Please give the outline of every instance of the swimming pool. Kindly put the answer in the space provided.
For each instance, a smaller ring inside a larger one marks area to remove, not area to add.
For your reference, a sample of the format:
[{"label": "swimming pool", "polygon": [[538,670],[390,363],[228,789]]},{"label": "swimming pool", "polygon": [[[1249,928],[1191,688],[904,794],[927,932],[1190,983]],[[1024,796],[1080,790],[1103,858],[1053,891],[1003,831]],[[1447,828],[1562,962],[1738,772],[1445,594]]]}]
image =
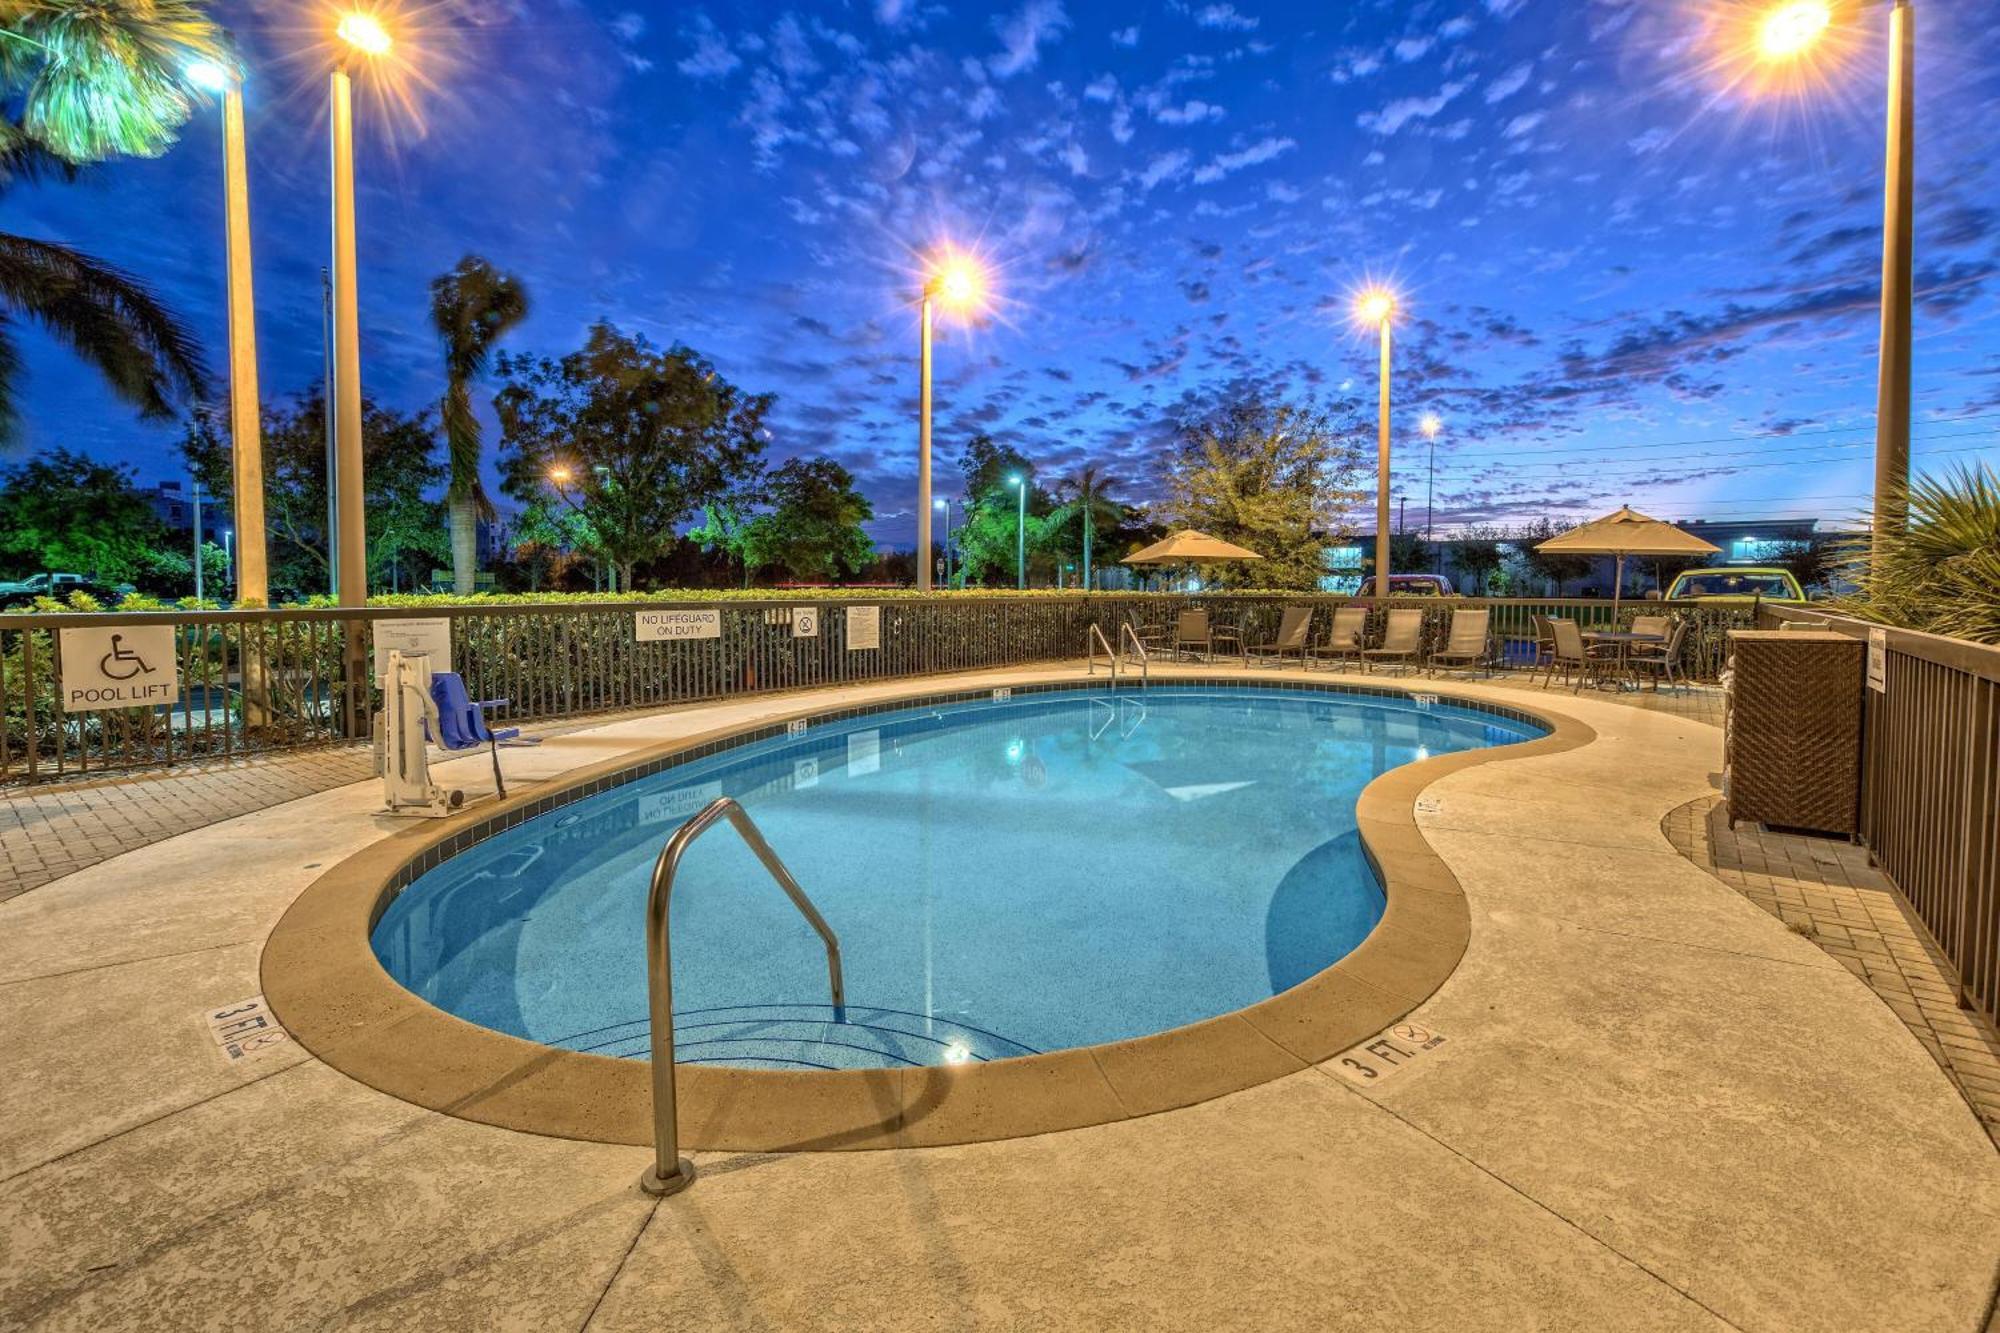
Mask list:
[{"label": "swimming pool", "polygon": [[673,829],[720,794],[740,800],[841,938],[847,991],[845,1022],[827,1005],[825,957],[816,938],[732,832],[720,829],[696,844],[683,862],[672,917],[677,1052],[680,1061],[771,1068],[861,1068],[989,1061],[1155,1033],[1248,1006],[1306,980],[1357,946],[1381,917],[1384,897],[1356,836],[1355,796],[1378,773],[1428,756],[1531,739],[1546,729],[1525,720],[1409,696],[1162,685],[1142,692],[1062,690],[876,712],[725,750],[583,799],[500,832],[415,878],[384,912],[372,935],[376,956],[395,980],[438,1007],[482,1026],[567,1049],[643,1057],[648,1051],[642,915],[652,862]]}]

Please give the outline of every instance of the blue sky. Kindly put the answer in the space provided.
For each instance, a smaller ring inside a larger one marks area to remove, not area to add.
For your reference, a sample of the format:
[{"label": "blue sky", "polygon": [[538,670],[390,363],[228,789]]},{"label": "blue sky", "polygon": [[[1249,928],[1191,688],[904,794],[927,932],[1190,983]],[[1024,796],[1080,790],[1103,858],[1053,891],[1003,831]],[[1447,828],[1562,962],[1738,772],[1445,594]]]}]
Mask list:
[{"label": "blue sky", "polygon": [[[917,256],[944,239],[974,245],[991,261],[1000,304],[976,324],[942,323],[937,356],[940,490],[965,437],[985,429],[1059,473],[1095,461],[1145,496],[1163,423],[1178,409],[1247,390],[1330,406],[1363,438],[1372,431],[1373,340],[1348,320],[1350,294],[1373,276],[1403,292],[1397,351],[1397,491],[1420,524],[1427,476],[1417,416],[1436,411],[1438,525],[1587,516],[1626,502],[1668,518],[1814,514],[1843,520],[1866,506],[1874,398],[1886,9],[1864,8],[1849,57],[1808,95],[1752,97],[1714,62],[1717,4],[1691,0],[1442,0],[1432,3],[921,4],[921,0],[654,7],[459,1],[411,19],[409,103],[365,96],[359,109],[364,386],[374,397],[410,409],[436,399],[442,369],[426,314],[426,282],[471,251],[525,277],[534,311],[508,348],[562,353],[596,317],[704,352],[740,385],[777,394],[771,457],[825,451],[851,466],[878,507],[877,539],[907,545],[913,533]],[[2000,457],[2000,197],[1989,128],[2000,121],[2000,22],[1987,0],[1927,0],[1919,36],[1916,401],[1919,466]],[[319,278],[328,240],[323,58],[295,3],[220,7],[248,51],[252,187],[263,382],[268,396],[305,386],[320,373]],[[77,185],[15,190],[5,225],[80,245],[147,278],[223,350],[219,142],[211,113],[162,160],[110,164]],[[56,348],[29,343],[30,447],[67,446],[132,462],[147,479],[174,476],[176,431],[138,423]]]}]

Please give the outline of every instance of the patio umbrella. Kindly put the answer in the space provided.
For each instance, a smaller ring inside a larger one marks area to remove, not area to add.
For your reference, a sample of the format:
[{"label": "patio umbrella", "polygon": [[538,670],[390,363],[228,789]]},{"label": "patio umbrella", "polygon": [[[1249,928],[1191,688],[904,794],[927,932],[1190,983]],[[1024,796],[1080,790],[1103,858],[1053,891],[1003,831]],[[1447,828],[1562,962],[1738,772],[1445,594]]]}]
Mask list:
[{"label": "patio umbrella", "polygon": [[1130,565],[1185,565],[1263,559],[1258,553],[1192,529],[1179,531],[1125,558],[1124,563]]},{"label": "patio umbrella", "polygon": [[1708,555],[1718,552],[1719,548],[1666,522],[1641,514],[1627,506],[1609,515],[1581,525],[1537,545],[1536,550],[1583,555],[1612,555],[1616,557],[1616,575],[1614,583],[1613,625],[1616,625],[1622,588],[1623,563],[1626,556]]}]

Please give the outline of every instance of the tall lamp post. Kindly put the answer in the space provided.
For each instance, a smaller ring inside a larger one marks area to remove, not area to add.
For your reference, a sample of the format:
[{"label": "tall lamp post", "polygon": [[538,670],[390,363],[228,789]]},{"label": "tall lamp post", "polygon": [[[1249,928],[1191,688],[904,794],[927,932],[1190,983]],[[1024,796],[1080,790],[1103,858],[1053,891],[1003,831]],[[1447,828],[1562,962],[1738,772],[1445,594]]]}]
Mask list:
[{"label": "tall lamp post", "polygon": [[934,500],[934,507],[943,510],[945,517],[944,542],[943,546],[945,583],[948,590],[952,585],[952,550],[951,539],[952,529],[950,496]]},{"label": "tall lamp post", "polygon": [[932,357],[934,306],[937,302],[962,312],[974,310],[983,300],[986,275],[971,256],[947,247],[932,261],[922,290],[920,306],[920,395],[917,526],[917,590],[924,593],[932,590],[931,486],[932,390]]},{"label": "tall lamp post", "polygon": [[1388,597],[1390,588],[1391,556],[1390,494],[1391,470],[1391,445],[1390,438],[1392,323],[1397,308],[1394,295],[1388,289],[1377,287],[1363,292],[1355,303],[1355,316],[1358,322],[1379,327],[1378,487],[1376,513],[1375,591],[1378,597]]},{"label": "tall lamp post", "polygon": [[258,371],[257,367],[242,82],[240,73],[206,59],[188,67],[190,81],[221,97],[223,120],[232,484],[234,531],[241,534],[236,562],[235,601],[269,603]]},{"label": "tall lamp post", "polygon": [[1441,419],[1434,413],[1425,413],[1420,419],[1419,428],[1428,443],[1427,482],[1425,516],[1426,522],[1425,537],[1426,543],[1432,545],[1434,557],[1434,572],[1441,572],[1441,554],[1436,551],[1434,531],[1434,517],[1435,441],[1442,427]]},{"label": "tall lamp post", "polygon": [[1017,589],[1025,590],[1025,506],[1027,495],[1026,479],[1020,473],[1008,477],[1008,484],[1016,489],[1018,494],[1017,517]]},{"label": "tall lamp post", "polygon": [[[1906,526],[1912,404],[1911,369],[1913,285],[1914,83],[1915,79],[1914,10],[1911,0],[1891,0],[1886,128],[1883,243],[1872,548],[1878,558],[1887,540]],[[1756,58],[1770,65],[1788,65],[1803,61],[1833,25],[1834,7],[1826,0],[1781,0],[1766,10],[1756,25]]]},{"label": "tall lamp post", "polygon": [[[337,497],[338,515],[336,582],[337,603],[343,607],[364,607],[368,598],[361,395],[359,371],[356,236],[354,188],[351,64],[358,57],[374,58],[386,54],[393,42],[375,18],[356,11],[343,17],[335,30],[343,48],[331,76],[332,272],[333,288],[335,471],[331,488]],[[357,736],[362,730],[368,663],[363,621],[353,617],[346,621],[346,682],[351,692],[347,733]]]}]

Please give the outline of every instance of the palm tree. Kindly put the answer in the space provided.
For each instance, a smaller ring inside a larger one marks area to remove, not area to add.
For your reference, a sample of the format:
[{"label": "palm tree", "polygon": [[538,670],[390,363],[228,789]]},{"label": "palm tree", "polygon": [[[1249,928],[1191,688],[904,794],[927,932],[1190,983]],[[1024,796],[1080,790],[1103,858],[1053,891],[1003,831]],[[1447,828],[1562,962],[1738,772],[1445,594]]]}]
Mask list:
[{"label": "palm tree", "polygon": [[1075,475],[1059,482],[1055,491],[1062,501],[1051,515],[1052,526],[1064,528],[1080,519],[1082,526],[1082,572],[1084,589],[1093,587],[1092,568],[1093,537],[1096,527],[1105,522],[1115,526],[1126,518],[1127,506],[1111,497],[1113,490],[1120,484],[1118,478],[1102,475],[1095,464],[1083,466]]},{"label": "palm tree", "polygon": [[[108,5],[99,0],[11,0],[0,35],[0,104],[10,105],[18,119],[0,118],[0,192],[19,181],[73,176],[77,167],[121,155],[156,157],[174,142],[175,132],[193,110],[183,73],[193,61],[229,59],[223,37],[196,0],[150,0],[145,4]],[[21,364],[9,324],[18,319],[32,320],[101,371],[114,392],[148,417],[170,417],[175,400],[197,396],[208,379],[195,338],[140,280],[68,246],[0,232],[0,448],[16,442],[20,428],[15,389]]]},{"label": "palm tree", "polygon": [[475,591],[476,521],[493,517],[494,509],[481,481],[481,426],[471,407],[470,383],[485,372],[495,342],[528,315],[526,288],[517,277],[499,272],[484,258],[468,255],[449,273],[432,280],[432,318],[444,348],[447,383],[441,414],[449,451],[450,480],[447,488],[455,591],[463,596]]},{"label": "palm tree", "polygon": [[1872,550],[1865,542],[1852,544],[1847,572],[1860,587],[1855,595],[1837,600],[1845,608],[1871,620],[1983,643],[2000,644],[2000,472],[1981,464],[1955,467],[1939,475],[1918,475],[1902,490],[1909,517],[1905,526],[1877,539]]}]

